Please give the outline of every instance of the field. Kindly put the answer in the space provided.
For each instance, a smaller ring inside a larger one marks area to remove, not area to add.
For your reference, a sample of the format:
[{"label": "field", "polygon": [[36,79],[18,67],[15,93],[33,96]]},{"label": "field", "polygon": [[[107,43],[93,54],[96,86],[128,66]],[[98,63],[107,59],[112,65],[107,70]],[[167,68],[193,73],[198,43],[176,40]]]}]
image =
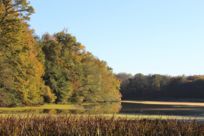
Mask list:
[{"label": "field", "polygon": [[14,116],[0,117],[0,132],[1,136],[26,136],[26,135],[30,136],[34,135],[43,136],[135,136],[139,135],[148,136],[172,136],[176,135],[183,136],[200,136],[204,135],[204,125],[197,123],[193,121],[188,121],[166,120],[158,120],[136,119],[130,119],[117,117],[117,118],[113,117],[91,116],[76,116],[72,115],[62,116],[50,116],[45,116]]}]

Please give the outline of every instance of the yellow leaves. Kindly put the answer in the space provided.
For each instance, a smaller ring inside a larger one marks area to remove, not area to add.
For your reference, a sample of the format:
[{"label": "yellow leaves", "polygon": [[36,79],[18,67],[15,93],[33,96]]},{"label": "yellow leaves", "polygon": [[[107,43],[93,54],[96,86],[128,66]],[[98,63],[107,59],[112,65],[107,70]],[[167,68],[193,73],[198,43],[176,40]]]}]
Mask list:
[{"label": "yellow leaves", "polygon": [[[1,44],[0,51],[0,75],[1,75],[0,79],[1,87],[3,87],[7,90],[12,90],[16,93],[20,95],[22,99],[21,101],[26,104],[37,104],[42,103],[43,99],[42,95],[46,95],[43,93],[44,88],[47,92],[47,95],[54,97],[51,91],[49,91],[49,88],[45,86],[42,77],[44,73],[44,65],[40,62],[38,57],[39,53],[38,45],[33,37],[32,32],[29,28],[28,24],[25,23],[23,17],[19,17],[19,13],[12,13],[6,16],[6,18],[2,21],[4,17],[5,13],[5,9],[4,5],[0,2],[0,46]],[[14,11],[14,8],[9,9]]]},{"label": "yellow leaves", "polygon": [[[37,59],[38,52],[36,43],[32,36],[32,34],[28,27],[25,23],[21,22],[16,22],[16,24],[9,25],[8,27],[2,26],[5,27],[3,31],[7,34],[3,37],[4,39],[0,38],[0,42],[8,46],[3,47],[2,51],[0,53],[7,54],[7,56],[4,56],[3,61],[3,65],[6,59],[7,59],[9,63],[7,64],[10,69],[10,72],[5,73],[4,79],[6,75],[8,80],[3,79],[1,79],[7,81],[5,82],[1,82],[5,88],[6,87],[9,90],[13,90],[20,95],[22,99],[21,101],[25,104],[35,104],[42,103],[43,98],[42,95],[42,86],[45,86],[42,77],[44,73],[44,71],[43,64]],[[2,65],[2,67],[1,71],[4,71],[8,69],[6,67]],[[19,26],[18,29],[15,29],[16,26]],[[6,32],[8,29],[9,28],[8,34],[7,32]],[[0,28],[2,28],[1,25]]]},{"label": "yellow leaves", "polygon": [[5,8],[3,4],[1,2],[0,5],[0,20],[1,20],[5,12]]},{"label": "yellow leaves", "polygon": [[43,95],[45,99],[45,101],[51,103],[55,102],[56,98],[56,96],[52,93],[50,88],[48,86],[44,86],[42,90],[43,90]]},{"label": "yellow leaves", "polygon": [[85,46],[81,44],[80,46],[79,44],[79,49],[82,50],[86,49],[85,48]]}]

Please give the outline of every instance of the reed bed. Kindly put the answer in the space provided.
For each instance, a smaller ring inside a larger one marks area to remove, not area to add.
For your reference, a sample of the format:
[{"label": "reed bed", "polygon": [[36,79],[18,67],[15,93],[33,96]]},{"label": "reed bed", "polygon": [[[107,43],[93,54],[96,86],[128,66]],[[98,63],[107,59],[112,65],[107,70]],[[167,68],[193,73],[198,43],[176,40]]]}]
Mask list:
[{"label": "reed bed", "polygon": [[167,120],[162,120],[132,119],[130,120],[126,118],[107,117],[97,116],[81,116],[67,115],[59,116],[61,115],[55,116],[30,116],[27,115],[23,116],[0,116],[0,135],[3,136],[204,136],[204,125],[195,121],[189,121]]}]

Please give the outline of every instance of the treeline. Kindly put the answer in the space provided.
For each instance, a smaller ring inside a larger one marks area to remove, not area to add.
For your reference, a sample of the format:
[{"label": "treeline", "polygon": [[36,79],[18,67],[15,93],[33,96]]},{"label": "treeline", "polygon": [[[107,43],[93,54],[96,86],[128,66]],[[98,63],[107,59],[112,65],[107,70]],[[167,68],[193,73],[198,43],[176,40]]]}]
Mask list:
[{"label": "treeline", "polygon": [[[156,74],[154,75],[149,75],[137,74],[134,76],[132,76],[128,74],[120,74],[116,76],[122,81],[121,86],[122,99],[127,100],[185,100],[194,101],[192,100],[204,101],[204,76],[199,75],[197,76],[177,76],[175,77]],[[124,80],[123,79],[128,76],[129,75],[128,79]]]},{"label": "treeline", "polygon": [[119,91],[119,82],[111,70],[106,63],[93,56],[90,52],[86,51],[84,46],[76,40],[76,38],[65,32],[60,32],[53,35],[46,34],[41,38],[37,38],[33,35],[33,31],[29,29],[28,21],[30,16],[34,11],[32,7],[27,0],[0,0],[0,106],[34,105],[46,103],[90,102],[119,101],[121,96]]}]

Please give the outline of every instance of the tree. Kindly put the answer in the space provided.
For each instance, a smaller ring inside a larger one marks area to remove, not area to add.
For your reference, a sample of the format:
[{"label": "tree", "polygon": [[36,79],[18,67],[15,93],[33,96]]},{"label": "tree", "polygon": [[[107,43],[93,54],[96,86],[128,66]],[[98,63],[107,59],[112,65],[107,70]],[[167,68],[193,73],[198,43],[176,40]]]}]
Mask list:
[{"label": "tree", "polygon": [[30,19],[30,15],[35,12],[34,11],[33,7],[30,5],[29,1],[25,0],[0,0],[0,5],[1,9],[0,16],[0,24],[2,24],[8,21],[8,20],[11,21],[15,21],[16,19],[18,20],[20,18],[26,20]]},{"label": "tree", "polygon": [[134,77],[130,74],[126,73],[119,73],[115,75],[117,76],[116,77],[122,82],[128,80],[128,79]]},{"label": "tree", "polygon": [[42,41],[43,46],[43,50],[45,54],[45,60],[46,72],[44,77],[45,81],[45,82],[53,91],[57,97],[57,98],[56,102],[61,103],[66,103],[70,101],[70,97],[74,94],[72,93],[79,88],[80,80],[81,69],[80,65],[80,54],[83,50],[83,46],[81,44],[77,43],[75,37],[71,36],[71,35],[64,32],[59,32],[61,33],[58,33],[53,36],[51,36],[47,34],[43,36]]},{"label": "tree", "polygon": [[71,101],[80,102],[91,101],[89,102],[108,101],[120,101],[119,82],[111,70],[104,61],[98,59],[86,51],[84,46],[76,40],[76,38],[65,32],[60,32],[53,35],[45,34],[41,40],[33,36],[33,32],[29,28],[27,21],[34,11],[28,0],[0,0],[0,106],[29,105],[43,104],[45,102],[49,102],[66,103]]},{"label": "tree", "polygon": [[106,63],[96,58],[89,52],[85,51],[84,46],[76,41],[76,38],[65,32],[61,32],[54,35],[47,34],[43,36],[42,41],[43,50],[45,54],[45,60],[46,70],[44,78],[46,83],[53,91],[57,97],[57,103],[66,103],[71,101],[78,102],[84,102],[115,101],[119,101],[121,96],[119,90],[119,82],[108,67]]},{"label": "tree", "polygon": [[179,76],[173,77],[162,75],[154,74],[156,75],[148,75],[136,74],[134,77],[122,82],[126,82],[126,84],[122,83],[121,86],[121,92],[124,100],[130,99],[133,100],[139,99],[146,100],[176,100],[178,99],[191,100],[191,99],[195,101],[196,99],[200,101],[201,99],[203,102],[204,93],[203,91],[204,87],[204,83],[203,76]]},{"label": "tree", "polygon": [[[2,99],[10,97],[12,99],[17,99],[11,104],[6,103],[2,105],[23,105],[21,104],[27,105],[40,104],[44,102],[44,97],[50,97],[49,101],[53,101],[54,97],[53,95],[50,95],[50,89],[44,85],[42,78],[44,71],[44,67],[40,60],[39,61],[38,55],[39,49],[37,48],[37,44],[35,40],[32,35],[32,31],[28,29],[28,25],[25,21],[25,18],[28,18],[32,8],[28,5],[27,1],[23,0],[18,0],[13,1],[9,0],[1,0],[0,3],[1,8],[0,9],[0,76],[0,81],[1,93],[3,97],[0,97]],[[14,95],[9,95],[12,93]]]}]

